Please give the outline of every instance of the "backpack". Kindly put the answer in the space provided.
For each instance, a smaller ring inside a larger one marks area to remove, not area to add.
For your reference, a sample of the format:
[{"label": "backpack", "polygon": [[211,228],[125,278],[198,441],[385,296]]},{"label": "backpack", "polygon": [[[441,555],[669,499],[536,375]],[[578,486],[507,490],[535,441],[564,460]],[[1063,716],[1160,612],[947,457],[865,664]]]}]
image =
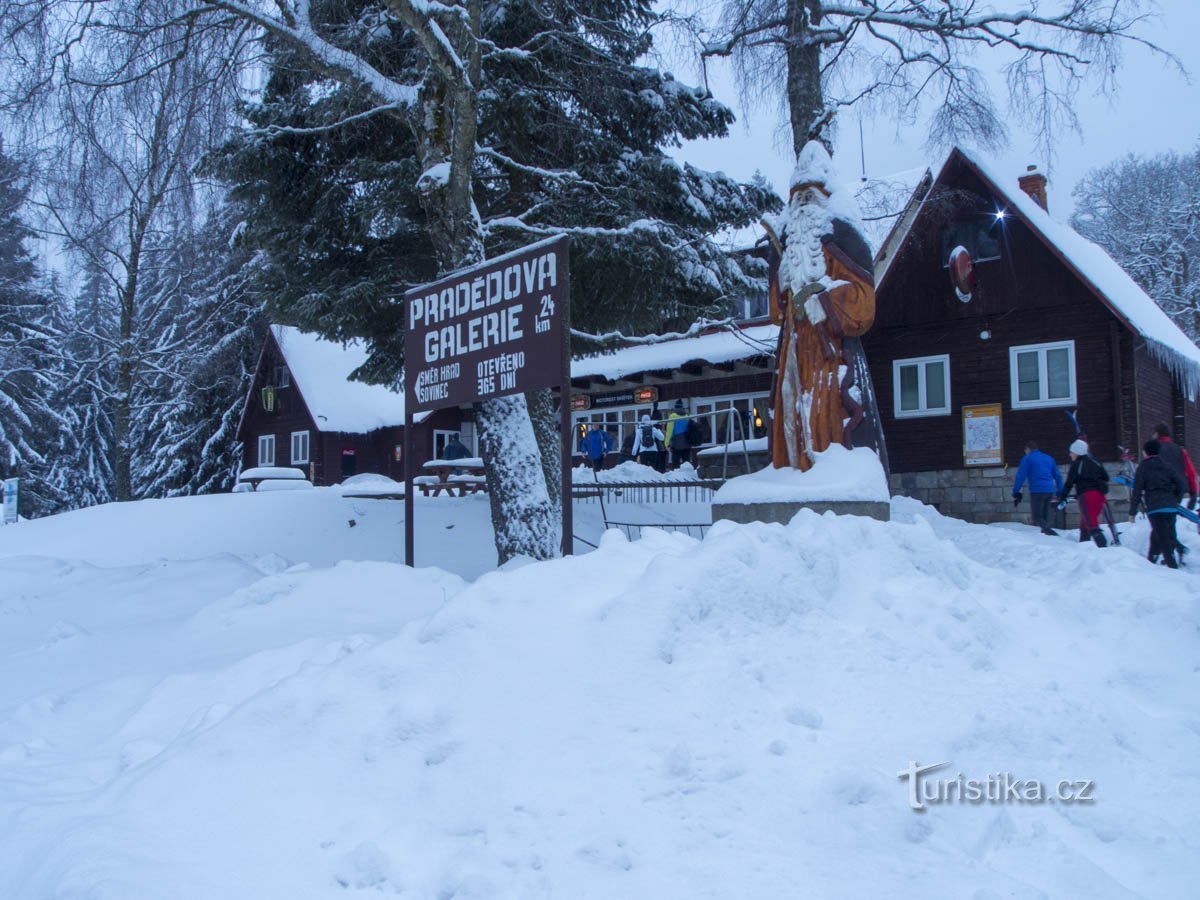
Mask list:
[{"label": "backpack", "polygon": [[653,425],[643,425],[641,428],[641,433],[640,448],[641,452],[652,452],[657,449],[657,443],[653,434]]}]

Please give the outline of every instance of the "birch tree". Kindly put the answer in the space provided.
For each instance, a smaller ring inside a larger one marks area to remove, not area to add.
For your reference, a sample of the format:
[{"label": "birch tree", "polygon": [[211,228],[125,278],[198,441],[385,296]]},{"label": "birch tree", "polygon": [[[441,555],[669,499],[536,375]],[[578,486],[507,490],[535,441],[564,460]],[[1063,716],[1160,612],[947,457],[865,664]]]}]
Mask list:
[{"label": "birch tree", "polygon": [[1168,153],[1149,158],[1132,155],[1090,172],[1074,189],[1078,209],[1071,222],[1079,232],[1102,246],[1194,341],[1200,340],[1200,148],[1188,154]]},{"label": "birch tree", "polygon": [[[917,122],[927,111],[929,142],[935,146],[963,138],[994,147],[1005,140],[1007,118],[1029,123],[1047,148],[1057,127],[1077,125],[1072,102],[1088,77],[1106,89],[1120,68],[1122,48],[1132,43],[1161,53],[1141,33],[1149,4],[1136,0],[1066,0],[1004,3],[1000,8],[972,0],[729,0],[723,7],[721,23],[702,47],[703,58],[732,57],[748,98],[783,97],[796,155],[810,141],[819,141],[832,152],[836,116],[853,105],[900,121]],[[995,96],[986,71],[999,69],[1008,94],[1008,109],[1003,109]]]},{"label": "birch tree", "polygon": [[[159,402],[151,386],[170,372],[175,355],[188,346],[188,335],[179,328],[179,294],[163,269],[168,252],[188,240],[206,197],[192,170],[201,155],[219,141],[231,115],[239,50],[238,30],[199,22],[174,0],[87,5],[14,5],[5,10],[5,23],[15,23],[11,49],[28,49],[39,65],[27,65],[7,87],[7,107],[24,113],[21,123],[26,142],[40,151],[44,228],[111,290],[111,302],[97,302],[91,312],[110,311],[113,315],[75,344],[92,352],[91,358],[74,357],[78,388],[103,404],[112,499],[129,500],[136,496],[133,473],[139,422]],[[87,15],[81,22],[69,17],[75,12]]]}]

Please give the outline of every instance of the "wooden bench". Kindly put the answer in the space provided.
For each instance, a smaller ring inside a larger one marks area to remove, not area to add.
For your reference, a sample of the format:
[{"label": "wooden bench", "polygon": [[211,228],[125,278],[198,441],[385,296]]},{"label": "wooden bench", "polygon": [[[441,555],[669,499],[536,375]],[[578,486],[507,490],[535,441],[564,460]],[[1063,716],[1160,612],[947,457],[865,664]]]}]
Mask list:
[{"label": "wooden bench", "polygon": [[415,477],[414,482],[425,496],[438,496],[443,493],[453,496],[465,497],[469,494],[486,493],[487,487],[482,460],[475,458],[454,460],[431,460],[423,464],[423,470],[430,474]]}]

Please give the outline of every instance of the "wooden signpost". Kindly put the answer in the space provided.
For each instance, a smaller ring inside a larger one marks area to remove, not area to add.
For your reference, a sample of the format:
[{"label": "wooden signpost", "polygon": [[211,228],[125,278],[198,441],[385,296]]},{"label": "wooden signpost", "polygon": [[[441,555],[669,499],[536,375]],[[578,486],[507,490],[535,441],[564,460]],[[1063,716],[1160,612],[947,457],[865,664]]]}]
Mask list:
[{"label": "wooden signpost", "polygon": [[414,546],[414,416],[418,413],[555,386],[560,388],[563,529],[562,544],[564,556],[572,552],[571,456],[568,238],[561,235],[452,273],[437,281],[406,292],[404,299],[406,322],[405,361],[405,459],[406,561],[413,566]]}]

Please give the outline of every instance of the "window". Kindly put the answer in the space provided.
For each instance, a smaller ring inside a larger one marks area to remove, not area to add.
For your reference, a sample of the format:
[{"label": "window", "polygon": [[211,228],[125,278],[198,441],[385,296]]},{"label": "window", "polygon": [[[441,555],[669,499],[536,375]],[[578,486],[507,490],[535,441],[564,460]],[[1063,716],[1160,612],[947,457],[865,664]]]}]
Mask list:
[{"label": "window", "polygon": [[926,357],[894,360],[893,367],[894,416],[898,418],[950,415],[950,363],[948,355]]},{"label": "window", "polygon": [[275,435],[261,435],[258,440],[258,466],[274,466],[275,462]]},{"label": "window", "polygon": [[285,388],[290,386],[290,371],[286,365],[282,365],[275,368],[274,379],[274,386],[278,388]]},{"label": "window", "polygon": [[[440,430],[434,430],[433,434],[434,448],[434,459],[443,459],[443,454],[448,443],[453,439],[461,439],[460,431]],[[464,445],[470,448],[466,441],[462,441]]]},{"label": "window", "polygon": [[1076,403],[1075,354],[1074,340],[1052,343],[1012,347],[1010,351],[1011,402],[1013,409],[1061,406],[1069,406]]},{"label": "window", "polygon": [[310,461],[309,456],[309,431],[302,431],[291,433],[291,462],[293,465],[298,464],[306,464]]}]

